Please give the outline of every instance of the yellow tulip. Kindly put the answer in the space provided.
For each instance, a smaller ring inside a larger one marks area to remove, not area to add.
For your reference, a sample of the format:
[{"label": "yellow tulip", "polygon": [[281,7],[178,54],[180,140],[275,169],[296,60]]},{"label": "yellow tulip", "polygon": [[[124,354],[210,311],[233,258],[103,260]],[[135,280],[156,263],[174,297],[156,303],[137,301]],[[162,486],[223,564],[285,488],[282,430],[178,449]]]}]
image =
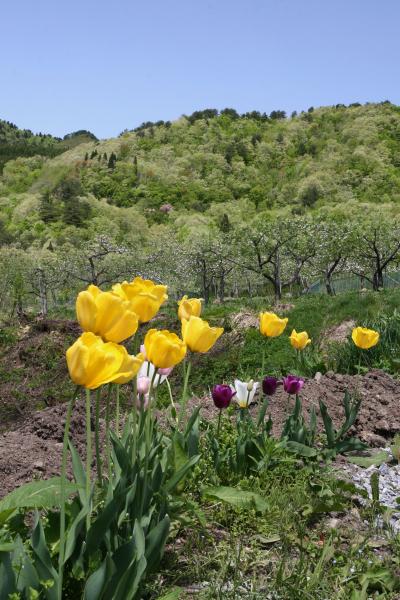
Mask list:
[{"label": "yellow tulip", "polygon": [[125,282],[113,286],[113,292],[123,299],[129,301],[131,308],[138,316],[140,322],[145,323],[149,321],[156,315],[159,310],[161,305],[168,299],[167,293],[167,286],[156,284],[152,281],[143,279],[137,276],[131,283]]},{"label": "yellow tulip", "polygon": [[188,320],[184,319],[182,321],[182,337],[187,346],[191,351],[203,353],[208,352],[222,334],[224,330],[224,328],[212,327],[205,321],[199,317],[191,316]]},{"label": "yellow tulip", "polygon": [[371,348],[377,344],[380,338],[380,334],[373,330],[367,328],[359,327],[355,327],[352,332],[352,339],[355,345],[360,348],[366,350]]},{"label": "yellow tulip", "polygon": [[180,320],[184,319],[189,320],[190,316],[194,316],[199,317],[202,309],[201,300],[197,298],[190,298],[190,300],[186,294],[178,303],[178,316]]},{"label": "yellow tulip", "polygon": [[282,318],[278,317],[275,313],[269,312],[265,312],[259,314],[260,322],[260,330],[261,334],[267,337],[277,337],[281,335],[286,327],[289,318]]},{"label": "yellow tulip", "polygon": [[162,330],[150,329],[147,333],[145,337],[144,343],[147,360],[154,364],[155,367],[164,369],[172,367],[178,364],[184,359],[187,350],[186,345],[183,340],[178,337],[175,333],[172,333],[167,330]]},{"label": "yellow tulip", "polygon": [[81,385],[89,389],[95,389],[107,383],[126,383],[137,374],[144,360],[144,356],[140,353],[135,356],[129,355],[126,348],[112,342],[105,342],[98,336],[91,332],[85,332],[77,339],[73,345],[69,347],[66,353],[66,358],[70,376],[74,383]]},{"label": "yellow tulip", "polygon": [[292,346],[294,348],[297,350],[302,350],[311,343],[311,339],[309,337],[307,332],[305,331],[301,332],[297,332],[294,328],[289,338]]},{"label": "yellow tulip", "polygon": [[135,312],[133,312],[128,302],[110,292],[104,292],[94,285],[90,285],[87,290],[79,293],[76,302],[76,311],[78,321],[84,331],[93,333],[100,336],[106,341],[118,343],[126,339],[136,333],[138,326],[138,318]]}]

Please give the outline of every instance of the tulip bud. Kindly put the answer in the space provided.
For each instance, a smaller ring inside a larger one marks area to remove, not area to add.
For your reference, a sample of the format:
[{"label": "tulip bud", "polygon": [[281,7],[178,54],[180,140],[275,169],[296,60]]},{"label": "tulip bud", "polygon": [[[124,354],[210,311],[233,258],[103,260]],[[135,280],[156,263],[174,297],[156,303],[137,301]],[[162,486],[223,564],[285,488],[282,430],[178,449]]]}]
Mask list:
[{"label": "tulip bud", "polygon": [[148,393],[150,388],[150,378],[146,376],[140,376],[142,377],[138,377],[137,384],[137,390],[138,394],[143,395]]},{"label": "tulip bud", "polygon": [[147,409],[149,402],[149,395],[147,394],[145,394],[141,396],[138,395],[136,401],[136,407],[139,409]]},{"label": "tulip bud", "polygon": [[169,367],[167,368],[159,368],[157,371],[158,374],[164,376],[168,377],[172,371],[173,369],[173,367]]},{"label": "tulip bud", "polygon": [[247,391],[251,392],[253,389],[254,385],[254,381],[252,378],[247,384]]},{"label": "tulip bud", "polygon": [[283,378],[283,386],[285,391],[289,394],[298,394],[304,385],[304,380],[296,376],[292,375],[289,375]]},{"label": "tulip bud", "polygon": [[263,380],[262,384],[262,388],[265,395],[270,396],[272,396],[276,391],[278,384],[278,380],[274,377],[270,376],[266,376]]},{"label": "tulip bud", "polygon": [[236,391],[232,390],[229,385],[221,384],[216,384],[212,389],[212,398],[215,405],[220,410],[228,407],[230,403],[232,398],[236,393]]}]

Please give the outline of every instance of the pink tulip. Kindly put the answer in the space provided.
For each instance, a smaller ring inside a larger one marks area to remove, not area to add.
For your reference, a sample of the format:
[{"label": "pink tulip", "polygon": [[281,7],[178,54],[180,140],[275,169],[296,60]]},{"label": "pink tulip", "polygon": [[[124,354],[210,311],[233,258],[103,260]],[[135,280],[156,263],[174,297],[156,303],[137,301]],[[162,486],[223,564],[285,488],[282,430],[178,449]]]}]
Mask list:
[{"label": "pink tulip", "polygon": [[142,377],[138,377],[137,384],[137,390],[139,395],[143,395],[148,394],[150,388],[150,384],[151,382],[149,377],[145,376],[140,376]]},{"label": "pink tulip", "polygon": [[173,369],[173,367],[168,367],[170,368],[159,368],[157,372],[160,375],[168,377],[172,371]]}]

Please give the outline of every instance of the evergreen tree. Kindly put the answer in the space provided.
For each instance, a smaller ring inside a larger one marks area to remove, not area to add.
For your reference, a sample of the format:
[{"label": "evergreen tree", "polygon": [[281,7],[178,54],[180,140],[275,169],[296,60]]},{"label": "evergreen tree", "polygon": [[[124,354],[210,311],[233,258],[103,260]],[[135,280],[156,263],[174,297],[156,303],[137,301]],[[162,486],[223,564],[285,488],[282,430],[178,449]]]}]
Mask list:
[{"label": "evergreen tree", "polygon": [[88,203],[80,200],[78,197],[72,197],[64,202],[62,218],[63,218],[63,222],[67,225],[73,225],[76,227],[81,227],[84,225],[85,221],[90,215],[90,207]]},{"label": "evergreen tree", "polygon": [[109,158],[108,163],[108,168],[112,170],[115,168],[115,163],[116,165],[117,158],[114,152],[112,152]]},{"label": "evergreen tree", "polygon": [[39,209],[39,213],[41,220],[47,223],[55,221],[57,217],[57,212],[54,203],[54,199],[51,194],[50,190],[46,190],[42,195],[40,199]]},{"label": "evergreen tree", "polygon": [[220,220],[219,227],[222,233],[228,233],[231,229],[232,227],[227,213],[224,213],[221,218]]}]

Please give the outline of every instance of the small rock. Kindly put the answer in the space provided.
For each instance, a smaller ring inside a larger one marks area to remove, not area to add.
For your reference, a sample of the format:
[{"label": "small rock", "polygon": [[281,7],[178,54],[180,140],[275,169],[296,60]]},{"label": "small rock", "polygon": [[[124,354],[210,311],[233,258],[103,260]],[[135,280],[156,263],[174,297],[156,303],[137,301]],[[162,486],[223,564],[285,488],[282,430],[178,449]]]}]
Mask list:
[{"label": "small rock", "polygon": [[321,372],[317,372],[314,377],[315,381],[318,383],[320,383],[322,378],[322,374]]},{"label": "small rock", "polygon": [[379,446],[385,445],[386,441],[384,437],[374,433],[370,431],[363,431],[360,435],[361,439],[367,443],[368,445],[376,447]]},{"label": "small rock", "polygon": [[33,468],[39,470],[44,470],[44,462],[41,460],[37,460],[39,461],[35,461],[33,465]]},{"label": "small rock", "polygon": [[335,518],[330,518],[327,524],[327,526],[329,529],[333,529],[337,528],[337,527],[339,523],[339,519]]}]

